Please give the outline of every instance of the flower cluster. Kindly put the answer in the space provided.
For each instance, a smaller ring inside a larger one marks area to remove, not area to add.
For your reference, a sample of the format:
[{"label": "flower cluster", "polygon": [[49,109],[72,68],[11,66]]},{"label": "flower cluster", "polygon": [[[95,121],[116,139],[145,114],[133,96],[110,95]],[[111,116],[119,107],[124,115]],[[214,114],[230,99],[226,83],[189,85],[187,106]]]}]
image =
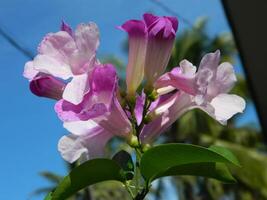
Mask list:
[{"label": "flower cluster", "polygon": [[63,126],[71,133],[60,139],[58,147],[63,158],[71,163],[80,158],[87,159],[104,156],[104,150],[107,143],[113,137],[123,137],[130,145],[141,147],[150,144],[186,111],[197,108],[202,110],[222,124],[226,124],[227,120],[235,114],[243,111],[245,107],[245,101],[237,95],[227,94],[231,89],[236,81],[232,64],[224,62],[220,64],[220,52],[205,54],[197,68],[187,60],[182,60],[178,67],[174,67],[170,72],[164,73],[170,57],[178,25],[177,19],[173,17],[160,17],[145,13],[142,20],[129,20],[118,28],[128,33],[129,41],[129,56],[126,74],[127,91],[123,93],[118,84],[118,76],[115,68],[112,64],[102,63],[97,59],[96,54],[99,43],[99,32],[96,23],[80,24],[74,32],[70,26],[63,22],[59,32],[48,34],[39,45],[38,54],[33,60],[26,63],[24,71],[24,76],[29,79],[31,91],[38,96],[56,99],[55,110],[59,118],[63,121]]}]

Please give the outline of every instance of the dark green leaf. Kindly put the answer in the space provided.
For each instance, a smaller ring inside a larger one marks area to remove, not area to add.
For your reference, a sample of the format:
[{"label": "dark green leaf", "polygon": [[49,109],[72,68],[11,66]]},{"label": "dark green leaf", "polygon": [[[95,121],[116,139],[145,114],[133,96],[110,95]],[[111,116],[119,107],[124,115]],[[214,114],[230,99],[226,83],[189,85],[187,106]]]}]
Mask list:
[{"label": "dark green leaf", "polygon": [[229,171],[227,167],[224,163],[216,163],[213,162],[209,163],[199,163],[191,164],[179,165],[175,167],[170,168],[163,172],[158,174],[154,179],[162,177],[170,176],[187,175],[195,176],[199,176],[216,179],[226,183],[236,183],[236,181]]},{"label": "dark green leaf", "polygon": [[[203,163],[226,163],[237,164],[233,159],[226,156],[221,153],[220,154],[210,149],[199,146],[187,144],[163,144],[165,145],[160,145],[150,149],[144,153],[141,159],[141,163],[140,165],[142,174],[147,181],[150,182],[154,180],[159,176],[165,176],[164,174],[166,171],[166,175],[169,175],[168,170],[173,169],[171,168],[179,170],[179,166],[187,165],[191,165],[192,169],[194,167],[198,168],[198,165],[203,165]],[[202,173],[203,176],[207,176],[205,169],[203,172],[199,171],[199,173]],[[182,175],[177,170],[176,174]],[[181,168],[181,171],[185,169]],[[227,173],[224,170],[223,173]],[[213,170],[217,172],[219,171]],[[198,174],[200,176],[201,174]]]},{"label": "dark green leaf", "polygon": [[115,161],[107,159],[93,159],[95,160],[90,160],[73,169],[68,176],[65,177],[52,194],[52,196],[51,200],[63,200],[69,197],[77,192],[82,189],[93,184],[104,181],[110,180],[114,180],[123,182],[124,181],[124,177],[122,173],[121,174],[122,169],[121,168]]},{"label": "dark green leaf", "polygon": [[121,150],[113,156],[112,160],[114,160],[123,170],[125,177],[127,180],[131,180],[133,178],[134,174],[134,163],[133,163],[131,155],[127,152],[123,150]]},{"label": "dark green leaf", "polygon": [[214,146],[209,146],[211,147],[207,148],[221,155],[229,160],[234,164],[237,166],[240,166],[240,164],[238,160],[234,154],[228,149],[224,147],[220,146],[218,146],[212,145]]}]

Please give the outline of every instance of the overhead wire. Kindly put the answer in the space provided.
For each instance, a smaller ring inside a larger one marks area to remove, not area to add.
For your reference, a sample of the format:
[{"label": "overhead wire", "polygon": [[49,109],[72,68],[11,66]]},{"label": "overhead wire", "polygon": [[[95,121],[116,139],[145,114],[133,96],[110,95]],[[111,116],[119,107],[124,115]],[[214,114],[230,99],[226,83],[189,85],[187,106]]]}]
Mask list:
[{"label": "overhead wire", "polygon": [[20,52],[25,56],[30,59],[33,59],[34,57],[33,53],[25,48],[20,44],[19,44],[17,40],[8,34],[7,33],[7,32],[3,30],[4,29],[0,27],[0,35],[12,46]]},{"label": "overhead wire", "polygon": [[[20,44],[19,43],[16,39],[11,36],[5,31],[0,27],[0,35],[12,46],[20,52],[25,56],[29,58],[29,59],[33,59],[34,57],[33,53],[32,52],[28,50]],[[191,21],[185,18],[176,11],[171,8],[161,1],[159,0],[150,0],[150,2],[151,2],[159,7],[163,10],[172,15],[177,17],[190,27],[194,29],[194,25],[191,22]]]}]

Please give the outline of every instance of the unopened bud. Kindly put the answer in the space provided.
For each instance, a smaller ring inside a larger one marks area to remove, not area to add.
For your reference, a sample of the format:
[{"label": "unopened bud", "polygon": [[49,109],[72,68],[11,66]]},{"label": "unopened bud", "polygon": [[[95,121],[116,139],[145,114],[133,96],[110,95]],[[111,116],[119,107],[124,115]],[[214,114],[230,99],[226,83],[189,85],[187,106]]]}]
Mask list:
[{"label": "unopened bud", "polygon": [[142,147],[142,151],[145,152],[151,148],[151,145],[149,144],[144,144]]},{"label": "unopened bud", "polygon": [[64,82],[57,79],[51,76],[47,75],[48,76],[41,76],[37,77],[30,82],[30,89],[32,93],[36,95],[41,97],[45,97],[58,100],[62,98],[62,95],[66,84]]},{"label": "unopened bud", "polygon": [[139,146],[139,142],[137,136],[134,135],[133,134],[128,142],[131,147],[138,147]]}]

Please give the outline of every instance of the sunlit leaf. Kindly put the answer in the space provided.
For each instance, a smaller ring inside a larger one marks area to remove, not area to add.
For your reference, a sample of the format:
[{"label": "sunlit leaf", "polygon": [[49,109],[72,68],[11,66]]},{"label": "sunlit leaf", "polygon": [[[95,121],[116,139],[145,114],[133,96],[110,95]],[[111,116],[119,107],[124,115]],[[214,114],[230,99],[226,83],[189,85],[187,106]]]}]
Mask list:
[{"label": "sunlit leaf", "polygon": [[63,200],[69,197],[77,192],[82,189],[93,184],[98,183],[103,181],[112,180],[124,182],[124,178],[121,167],[113,160],[105,159],[93,159],[95,160],[90,160],[73,169],[68,176],[66,176],[51,195],[51,200]]},{"label": "sunlit leaf", "polygon": [[[229,182],[233,182],[233,178],[229,174],[227,170],[226,166],[220,164],[225,163],[237,165],[237,161],[230,156],[223,153],[218,153],[214,150],[206,148],[199,146],[187,144],[166,144],[157,146],[146,151],[141,159],[141,163],[140,165],[142,174],[149,183],[159,177],[171,175],[194,175],[194,173],[199,176],[215,178],[219,176],[215,175],[221,172],[225,177],[218,178],[219,180],[226,179],[223,181]],[[205,169],[205,163],[208,169],[213,169],[213,174],[209,175]],[[190,174],[190,170],[186,171],[186,166],[191,168],[192,173]],[[196,172],[197,169],[203,169],[202,171]]]}]

